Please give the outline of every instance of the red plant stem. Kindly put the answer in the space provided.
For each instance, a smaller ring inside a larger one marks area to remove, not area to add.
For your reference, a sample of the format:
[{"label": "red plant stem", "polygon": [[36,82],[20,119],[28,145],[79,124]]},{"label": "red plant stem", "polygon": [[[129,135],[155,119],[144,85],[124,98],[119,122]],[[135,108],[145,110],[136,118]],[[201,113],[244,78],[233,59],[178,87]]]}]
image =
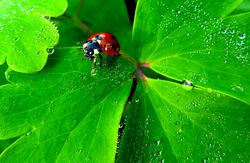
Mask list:
[{"label": "red plant stem", "polygon": [[71,19],[75,24],[78,28],[90,35],[94,34],[94,31],[85,24],[81,22],[78,18],[71,18]]},{"label": "red plant stem", "polygon": [[135,65],[136,68],[137,66],[137,61],[131,57],[125,54],[124,52],[120,51],[121,56],[125,58]]}]

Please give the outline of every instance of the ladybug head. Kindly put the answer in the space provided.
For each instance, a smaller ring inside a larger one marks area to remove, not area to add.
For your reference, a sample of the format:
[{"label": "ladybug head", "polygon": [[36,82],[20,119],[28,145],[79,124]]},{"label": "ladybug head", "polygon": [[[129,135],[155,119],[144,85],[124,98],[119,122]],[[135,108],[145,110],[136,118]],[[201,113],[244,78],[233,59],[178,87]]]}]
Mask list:
[{"label": "ladybug head", "polygon": [[85,53],[85,56],[88,57],[92,58],[96,56],[95,55],[99,54],[101,51],[101,50],[100,46],[98,42],[94,40],[90,40],[92,41],[86,41],[83,45],[83,49]]}]

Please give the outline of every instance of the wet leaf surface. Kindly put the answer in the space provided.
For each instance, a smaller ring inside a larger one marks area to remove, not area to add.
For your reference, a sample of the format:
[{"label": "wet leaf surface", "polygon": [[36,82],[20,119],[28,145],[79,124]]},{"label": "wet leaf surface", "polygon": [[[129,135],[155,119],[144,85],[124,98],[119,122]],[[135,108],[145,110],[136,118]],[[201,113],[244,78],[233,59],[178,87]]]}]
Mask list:
[{"label": "wet leaf surface", "polygon": [[19,72],[27,73],[36,72],[42,69],[46,63],[49,54],[47,51],[48,48],[51,48],[58,43],[59,36],[58,32],[56,28],[51,21],[48,20],[49,17],[54,17],[58,16],[63,13],[66,9],[67,5],[67,1],[63,0],[57,1],[58,0],[46,1],[31,1],[33,0],[25,1],[18,1],[14,0],[12,1],[4,0],[0,2],[0,38],[2,42],[0,46],[0,64],[2,64],[6,61],[9,67],[13,70]]},{"label": "wet leaf surface", "polygon": [[[167,1],[146,1],[141,0],[138,5],[134,30],[134,43],[137,56],[139,61],[148,63],[153,70],[165,76],[179,80],[188,80],[199,86],[219,91],[229,95],[248,104],[250,103],[250,82],[247,76],[250,76],[249,51],[249,47],[250,43],[248,38],[250,34],[250,13],[243,13],[238,15],[226,16],[237,6],[240,1],[233,1],[229,0],[219,4],[216,0],[208,2],[200,0],[191,2],[187,0],[182,3],[178,1],[173,2]],[[146,19],[150,16],[150,19]]]},{"label": "wet leaf surface", "polygon": [[[81,61],[79,53],[82,53],[79,49],[65,49],[57,50],[54,55],[50,57],[47,65],[45,69],[39,73],[33,75],[29,75],[8,71],[7,75],[8,79],[11,84],[4,85],[0,87],[0,106],[1,110],[0,115],[1,129],[0,139],[6,139],[20,136],[20,138],[1,154],[1,162],[16,162],[22,160],[25,162],[32,160],[42,160],[46,162],[50,162],[70,160],[85,160],[86,161],[91,160],[95,161],[106,160],[111,162],[114,160],[116,143],[119,123],[123,108],[128,96],[131,85],[130,75],[126,75],[131,71],[126,65],[130,65],[124,59],[120,58],[116,61],[109,63],[112,65],[101,67],[96,65],[91,71],[91,62],[87,60]],[[85,149],[88,145],[88,150]]]}]

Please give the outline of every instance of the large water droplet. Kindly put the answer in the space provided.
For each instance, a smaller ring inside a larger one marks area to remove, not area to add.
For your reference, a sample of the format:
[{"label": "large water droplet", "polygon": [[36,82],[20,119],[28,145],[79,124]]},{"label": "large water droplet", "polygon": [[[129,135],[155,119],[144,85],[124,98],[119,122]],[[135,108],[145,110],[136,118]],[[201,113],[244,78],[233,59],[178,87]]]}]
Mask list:
[{"label": "large water droplet", "polygon": [[191,81],[185,80],[183,82],[182,80],[182,85],[185,86],[193,87],[193,83]]},{"label": "large water droplet", "polygon": [[240,34],[239,35],[240,40],[241,39],[245,39],[246,38],[246,34],[244,33]]}]

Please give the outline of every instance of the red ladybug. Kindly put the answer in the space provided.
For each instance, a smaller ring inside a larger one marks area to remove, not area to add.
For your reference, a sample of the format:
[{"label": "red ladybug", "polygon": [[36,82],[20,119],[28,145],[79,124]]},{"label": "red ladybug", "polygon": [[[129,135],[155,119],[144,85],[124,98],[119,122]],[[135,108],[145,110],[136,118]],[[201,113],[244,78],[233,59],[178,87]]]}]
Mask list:
[{"label": "red ladybug", "polygon": [[[98,33],[93,35],[89,38],[87,40],[84,44],[83,42],[83,49],[85,53],[85,56],[91,58],[89,59],[94,59],[101,51],[109,56],[113,56],[119,54],[120,48],[119,42],[118,41],[115,36],[109,33],[101,32],[103,33]],[[100,58],[102,58],[100,54]]]}]

